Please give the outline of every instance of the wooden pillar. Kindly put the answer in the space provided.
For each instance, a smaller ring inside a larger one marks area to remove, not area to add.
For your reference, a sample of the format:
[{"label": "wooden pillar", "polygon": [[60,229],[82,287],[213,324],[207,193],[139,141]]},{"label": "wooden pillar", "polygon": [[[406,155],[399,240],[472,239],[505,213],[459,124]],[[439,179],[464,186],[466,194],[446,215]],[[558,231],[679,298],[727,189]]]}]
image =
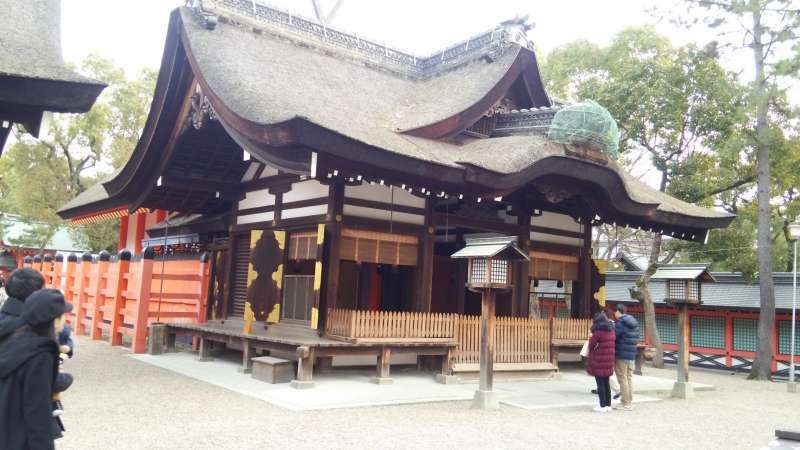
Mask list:
[{"label": "wooden pillar", "polygon": [[587,318],[591,317],[592,293],[592,250],[591,246],[592,238],[592,232],[591,219],[587,217],[583,219],[582,223],[583,231],[582,244],[579,259],[579,278],[580,288],[576,295],[578,295],[578,308],[572,308],[573,313],[573,317]]},{"label": "wooden pillar", "polygon": [[99,340],[102,336],[102,332],[101,325],[103,324],[102,315],[105,304],[105,287],[107,287],[109,273],[110,255],[107,251],[102,251],[99,255],[98,261],[95,267],[91,294],[94,298],[92,314],[92,318],[90,336],[92,340]]},{"label": "wooden pillar", "polygon": [[242,367],[238,370],[242,373],[252,373],[252,369],[253,365],[252,361],[253,353],[253,347],[248,339],[242,339]]},{"label": "wooden pillar", "polygon": [[213,357],[211,353],[211,342],[204,336],[200,336],[199,340],[198,349],[198,354],[197,361],[204,362],[213,361]]},{"label": "wooden pillar", "polygon": [[54,273],[53,256],[49,254],[43,255],[43,261],[41,273],[43,276],[45,281],[44,288],[54,288]]},{"label": "wooden pillar", "polygon": [[473,407],[484,409],[494,409],[499,406],[493,388],[493,367],[494,345],[495,313],[495,306],[494,295],[490,289],[484,289],[482,293],[481,306],[480,337],[480,345],[479,362],[480,368],[479,383],[479,387],[475,394],[473,402]]},{"label": "wooden pillar", "polygon": [[134,337],[132,347],[133,353],[143,353],[146,349],[146,345],[148,326],[150,297],[151,297],[154,251],[149,247],[144,249],[139,269],[139,284],[137,293],[136,316],[134,326]]},{"label": "wooden pillar", "polygon": [[317,252],[315,256],[314,278],[313,291],[313,302],[311,310],[311,314],[310,327],[320,333],[324,332],[326,324],[327,314],[322,305],[323,268],[325,239],[325,224],[318,224],[316,241],[317,245]]},{"label": "wooden pillar", "polygon": [[341,225],[343,217],[344,191],[344,184],[340,182],[334,182],[329,189],[329,196],[328,211],[326,217],[327,224],[326,229],[327,236],[325,238],[328,242],[328,249],[326,261],[324,263],[324,271],[326,283],[325,290],[325,309],[336,309],[337,301],[340,272]]},{"label": "wooden pillar", "polygon": [[127,239],[130,216],[127,215],[120,218],[120,224],[118,242],[118,252],[128,247]]},{"label": "wooden pillar", "polygon": [[197,322],[199,323],[203,323],[207,322],[208,314],[208,309],[210,301],[209,279],[210,273],[210,253],[204,252],[200,258],[198,271],[199,279],[198,293],[199,293],[198,303]]},{"label": "wooden pillar", "polygon": [[688,305],[684,303],[679,305],[678,314],[678,326],[679,330],[678,347],[678,381],[689,382],[689,364],[690,354],[689,350],[690,338],[690,321],[688,311]]},{"label": "wooden pillar", "polygon": [[675,398],[686,399],[694,397],[694,391],[692,385],[688,382],[689,378],[690,342],[690,321],[688,309],[688,304],[682,303],[678,305],[678,350],[677,373],[677,379],[673,386],[672,395]]},{"label": "wooden pillar", "polygon": [[[456,279],[455,285],[456,293],[456,314],[464,314],[465,310],[466,294],[466,286],[467,276],[468,260],[464,258],[460,258],[453,261],[456,263],[457,270],[455,275]],[[463,248],[465,244],[463,233],[458,233],[456,239],[459,249]]]},{"label": "wooden pillar", "polygon": [[417,300],[417,310],[423,312],[430,312],[431,308],[432,294],[432,288],[434,264],[435,226],[433,215],[433,210],[434,202],[429,196],[425,201],[425,230],[420,239],[418,250],[418,257],[416,270],[418,283]]},{"label": "wooden pillar", "polygon": [[66,276],[65,272],[65,268],[63,263],[64,259],[63,254],[56,254],[54,260],[54,272],[53,287],[60,290],[64,290],[64,281]]},{"label": "wooden pillar", "polygon": [[296,389],[306,389],[315,386],[312,380],[315,355],[315,347],[302,346],[297,348],[296,352],[298,369],[297,370],[297,378],[291,382],[290,386]]},{"label": "wooden pillar", "polygon": [[77,289],[77,299],[74,304],[74,309],[76,312],[76,321],[75,326],[76,334],[81,335],[86,334],[86,326],[84,321],[86,314],[87,292],[91,284],[92,256],[89,252],[82,254],[78,278],[76,285]]},{"label": "wooden pillar", "polygon": [[[530,262],[524,259],[513,263],[513,272],[512,315],[518,317],[528,317],[530,308],[529,304],[530,288],[530,280],[529,276],[530,268]],[[517,218],[517,224],[519,228],[518,235],[518,244],[520,248],[526,255],[529,254],[530,246],[531,217],[525,201],[523,199],[515,203]]]},{"label": "wooden pillar", "polygon": [[390,367],[391,351],[390,347],[382,347],[379,355],[377,359],[376,371],[376,375],[370,379],[371,382],[380,385],[393,383],[390,377]]},{"label": "wooden pillar", "polygon": [[144,238],[145,232],[146,218],[146,214],[142,213],[135,215],[136,223],[136,229],[134,247],[134,253],[137,254],[142,251],[142,241]]},{"label": "wooden pillar", "polygon": [[115,346],[122,345],[122,339],[123,335],[121,329],[124,321],[125,299],[124,292],[127,292],[129,284],[128,277],[130,270],[131,251],[124,250],[118,254],[118,261],[116,264],[116,270],[113,275],[114,277],[109,290],[113,296],[110,303],[112,312],[110,324],[110,345]]},{"label": "wooden pillar", "polygon": [[727,367],[732,367],[733,363],[732,359],[733,345],[733,316],[730,311],[725,311],[724,315],[725,319],[725,363]]},{"label": "wooden pillar", "polygon": [[[65,276],[64,291],[65,301],[72,304],[76,307],[75,302],[75,293],[74,291],[76,282],[77,270],[76,272],[77,257],[74,253],[70,253],[67,257],[67,260]],[[68,315],[74,329],[75,323],[75,318],[77,311],[73,307],[73,312]]]}]

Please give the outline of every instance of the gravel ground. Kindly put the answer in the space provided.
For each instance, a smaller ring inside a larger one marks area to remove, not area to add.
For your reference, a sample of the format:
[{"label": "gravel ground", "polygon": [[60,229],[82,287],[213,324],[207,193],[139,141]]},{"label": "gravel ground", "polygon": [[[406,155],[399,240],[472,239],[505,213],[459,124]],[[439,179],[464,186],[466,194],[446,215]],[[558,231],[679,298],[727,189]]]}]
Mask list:
[{"label": "gravel ground", "polygon": [[[527,411],[510,407],[488,412],[471,410],[467,401],[296,413],[125,357],[128,351],[78,337],[76,344],[76,357],[65,365],[76,376],[76,383],[64,396],[67,436],[57,442],[60,449],[247,449],[283,447],[290,448],[495,448],[667,448],[674,449],[699,448],[750,449],[763,447],[770,441],[776,424],[800,428],[800,395],[787,395],[784,384],[746,381],[743,376],[714,371],[694,370],[692,380],[717,385],[717,391],[700,393],[697,398],[688,402],[676,400],[639,404],[633,412],[593,413],[584,408]],[[647,375],[674,377],[674,370],[645,369]]]}]

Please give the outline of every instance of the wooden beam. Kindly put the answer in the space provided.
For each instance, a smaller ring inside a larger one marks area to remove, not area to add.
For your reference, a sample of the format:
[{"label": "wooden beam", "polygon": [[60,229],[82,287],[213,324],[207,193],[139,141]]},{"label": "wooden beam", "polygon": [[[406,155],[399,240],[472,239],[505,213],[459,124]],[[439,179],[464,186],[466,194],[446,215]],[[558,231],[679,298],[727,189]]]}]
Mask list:
[{"label": "wooden beam", "polygon": [[434,201],[427,197],[425,207],[426,211],[425,218],[425,230],[420,240],[418,247],[418,254],[416,272],[416,277],[418,281],[417,302],[417,311],[430,312],[431,308],[433,275],[434,265],[434,248],[435,242],[434,211],[433,213]]},{"label": "wooden beam", "polygon": [[[130,217],[126,215],[120,218],[120,223],[118,243],[118,250],[122,250],[128,247],[127,241],[128,229]],[[0,151],[2,148],[0,145]]]},{"label": "wooden beam", "polygon": [[[456,310],[455,312],[459,314],[464,314],[465,310],[466,292],[467,270],[468,260],[465,258],[460,258],[455,260],[456,266]],[[456,236],[457,248],[460,249],[465,246],[464,234],[460,232]]]},{"label": "wooden beam", "polygon": [[577,317],[586,318],[591,317],[592,291],[592,264],[593,266],[591,245],[592,239],[592,228],[588,219],[583,221],[583,238],[579,262],[579,274],[580,290],[578,300],[578,304]]},{"label": "wooden beam", "polygon": [[577,232],[546,227],[534,225],[530,225],[530,231],[538,233],[547,234],[551,235],[581,239],[583,238],[583,232]]},{"label": "wooden beam", "polygon": [[425,215],[425,209],[403,205],[393,204],[376,201],[357,198],[345,198],[344,204],[349,205],[384,210],[390,210],[396,212],[420,215]]},{"label": "wooden beam", "polygon": [[134,254],[138,254],[142,252],[142,240],[144,239],[146,219],[147,213],[139,213],[134,216],[136,220],[136,230],[134,240]]},{"label": "wooden beam", "polygon": [[239,184],[239,186],[243,191],[248,192],[270,188],[277,185],[288,184],[301,181],[299,175],[287,173],[282,173],[277,175],[256,179]]},{"label": "wooden beam", "polygon": [[516,235],[520,232],[517,224],[509,224],[499,220],[498,221],[459,216],[454,214],[446,215],[442,213],[433,213],[436,224],[442,224],[447,223],[451,226],[461,227],[481,230],[501,233],[511,235]]},{"label": "wooden beam", "polygon": [[493,390],[493,366],[494,344],[495,314],[495,299],[490,289],[484,289],[482,293],[481,306],[480,335],[480,347],[479,362],[480,366],[479,383],[479,391],[489,392]]},{"label": "wooden beam", "polygon": [[240,189],[238,183],[214,180],[206,178],[178,176],[166,176],[162,176],[161,186],[177,188],[182,190],[211,193],[219,192],[221,196],[231,196],[238,195]]},{"label": "wooden beam", "polygon": [[[512,311],[512,316],[521,317],[527,317],[529,313],[530,279],[530,261],[526,260],[521,260],[513,263],[513,272]],[[525,254],[529,254],[530,244],[530,230],[531,216],[523,195],[516,203],[518,232],[518,244],[520,248]]]},{"label": "wooden beam", "polygon": [[324,262],[325,288],[325,309],[331,309],[336,308],[337,302],[340,273],[340,253],[341,247],[342,213],[344,197],[344,183],[332,183],[329,188],[329,198],[327,219],[325,240],[328,248],[327,257]]}]

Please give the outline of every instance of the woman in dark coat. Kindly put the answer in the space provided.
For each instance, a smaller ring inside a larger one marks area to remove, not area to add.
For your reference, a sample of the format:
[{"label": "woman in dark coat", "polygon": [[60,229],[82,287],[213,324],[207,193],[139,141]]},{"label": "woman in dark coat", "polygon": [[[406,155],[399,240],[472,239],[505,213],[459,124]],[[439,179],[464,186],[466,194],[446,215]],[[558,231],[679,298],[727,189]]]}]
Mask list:
[{"label": "woman in dark coat", "polygon": [[615,353],[615,335],[613,323],[609,320],[603,310],[595,315],[591,330],[592,334],[589,340],[588,347],[589,352],[587,368],[588,373],[596,378],[597,388],[599,400],[599,406],[593,409],[597,412],[606,412],[611,411],[611,391],[609,383],[609,377],[614,373]]},{"label": "woman in dark coat", "polygon": [[62,293],[53,289],[44,289],[35,292],[24,302],[21,318],[24,324],[11,335],[0,343],[0,448],[4,450],[27,450],[54,449],[54,440],[57,436],[51,407],[55,381],[58,373],[58,346],[55,340],[54,320],[72,309],[72,305],[65,303]]}]

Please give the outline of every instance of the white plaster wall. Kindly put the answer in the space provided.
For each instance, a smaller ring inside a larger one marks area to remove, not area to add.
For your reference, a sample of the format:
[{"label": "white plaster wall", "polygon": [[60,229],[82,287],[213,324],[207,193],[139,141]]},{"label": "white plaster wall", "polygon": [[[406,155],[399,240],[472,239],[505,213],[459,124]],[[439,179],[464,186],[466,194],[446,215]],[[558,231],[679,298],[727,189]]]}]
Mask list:
[{"label": "white plaster wall", "polygon": [[252,162],[248,167],[248,168],[243,176],[241,180],[243,182],[250,181],[253,179],[256,172],[260,164],[256,162]]},{"label": "white plaster wall", "polygon": [[281,212],[281,219],[288,219],[298,217],[305,217],[310,216],[323,215],[327,213],[327,205],[316,205],[313,206],[283,210]]},{"label": "white plaster wall", "polygon": [[535,216],[531,218],[531,224],[533,225],[557,229],[576,232],[581,232],[581,223],[575,222],[573,218],[567,215],[560,214],[549,212],[543,212],[541,216]]},{"label": "white plaster wall", "polygon": [[269,166],[266,166],[259,178],[265,178],[270,176],[274,176],[279,174],[279,172],[277,168]]},{"label": "white plaster wall", "polygon": [[547,234],[535,232],[531,232],[530,235],[531,240],[536,241],[553,243],[579,247],[583,244],[581,239]]},{"label": "white plaster wall", "polygon": [[252,223],[261,222],[272,221],[274,217],[274,212],[269,212],[239,216],[237,219],[237,225]]},{"label": "white plaster wall", "polygon": [[327,198],[329,194],[329,187],[315,180],[302,181],[304,182],[293,183],[290,191],[283,194],[283,204],[304,200],[323,197]]},{"label": "white plaster wall", "polygon": [[424,216],[420,215],[398,212],[396,211],[392,212],[388,209],[379,209],[356,206],[344,204],[343,210],[344,216],[349,216],[362,217],[387,221],[401,222],[406,223],[422,225],[424,224]]},{"label": "white plaster wall", "polygon": [[268,189],[262,189],[256,191],[248,192],[243,200],[239,201],[239,210],[244,209],[274,205],[275,201],[275,196],[269,193]]},{"label": "white plaster wall", "polygon": [[[372,185],[367,183],[357,186],[345,186],[345,198],[353,198],[376,201],[387,203],[392,203],[392,189],[388,186],[376,184]],[[425,204],[425,199],[413,195],[395,186],[394,191],[394,203],[401,205],[420,208],[424,208]]]}]

